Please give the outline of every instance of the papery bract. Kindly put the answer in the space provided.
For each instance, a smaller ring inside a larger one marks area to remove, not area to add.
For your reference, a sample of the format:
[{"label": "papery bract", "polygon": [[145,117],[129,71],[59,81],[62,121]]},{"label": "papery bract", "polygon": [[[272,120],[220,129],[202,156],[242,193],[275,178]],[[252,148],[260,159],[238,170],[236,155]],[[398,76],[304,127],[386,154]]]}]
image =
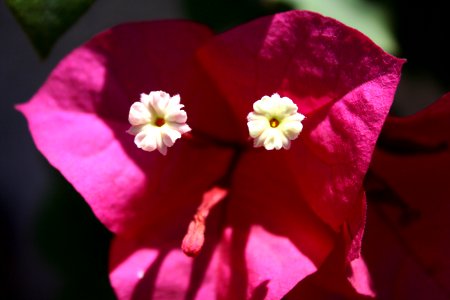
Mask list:
[{"label": "papery bract", "polygon": [[[365,204],[362,183],[379,132],[390,106],[399,78],[402,61],[387,54],[360,33],[336,21],[310,12],[293,11],[259,19],[215,37],[202,26],[180,21],[134,23],[115,27],[99,35],[64,59],[32,100],[19,108],[29,120],[30,130],[39,149],[85,198],[99,219],[116,234],[110,252],[111,282],[119,299],[181,299],[235,299],[256,298],[279,299],[305,277],[315,272],[327,259],[346,228],[341,261],[346,265],[358,257],[364,221]],[[193,139],[180,139],[164,157],[137,149],[127,133],[127,116],[130,105],[141,93],[160,90],[180,95],[188,115]],[[256,99],[275,93],[290,98],[307,118],[302,132],[289,150],[275,152],[256,149],[249,145],[246,117]],[[194,260],[181,252],[180,243],[203,195],[216,185],[228,190],[228,196],[213,208],[206,222],[205,243],[199,255]]]},{"label": "papery bract", "polygon": [[374,288],[381,299],[448,299],[450,295],[450,221],[449,217],[450,211],[450,94],[447,94],[431,106],[415,115],[403,118],[393,117],[388,118],[379,140],[366,182],[369,201],[367,232],[364,242],[363,253],[374,281]]}]

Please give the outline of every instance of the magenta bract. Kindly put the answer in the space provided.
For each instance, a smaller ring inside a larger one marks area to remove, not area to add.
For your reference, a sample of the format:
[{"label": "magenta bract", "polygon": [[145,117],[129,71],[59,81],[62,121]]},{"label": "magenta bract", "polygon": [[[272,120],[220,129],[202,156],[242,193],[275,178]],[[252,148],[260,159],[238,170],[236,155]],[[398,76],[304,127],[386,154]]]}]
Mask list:
[{"label": "magenta bract", "polygon": [[[201,299],[235,299],[254,298],[279,299],[305,277],[315,272],[335,249],[337,240],[343,240],[341,260],[347,263],[358,257],[365,216],[365,202],[362,184],[378,134],[390,107],[399,78],[402,61],[386,53],[359,32],[329,18],[305,11],[292,11],[259,19],[217,36],[201,25],[180,21],[146,22],[121,25],[106,31],[72,52],[57,66],[47,81],[30,102],[19,107],[28,119],[31,132],[38,148],[81,194],[104,225],[116,235],[111,247],[111,282],[119,299],[178,299],[183,297]],[[201,135],[203,143],[182,140],[169,149],[166,157],[136,149],[131,137],[126,132],[129,106],[143,93],[159,90],[181,95],[193,134]],[[269,151],[251,148],[245,121],[254,101],[275,93],[291,98],[306,117],[302,133],[289,150]],[[219,183],[225,185],[229,195],[212,210],[207,222],[205,245],[195,260],[181,253],[180,244],[203,194]]]},{"label": "magenta bract", "polygon": [[450,94],[446,94],[434,104],[417,114],[403,118],[388,118],[379,140],[371,165],[366,185],[369,201],[367,232],[364,241],[363,254],[374,282],[374,288],[381,299],[447,299],[450,294],[450,261],[448,257],[450,250],[450,221],[449,217],[450,211]]}]

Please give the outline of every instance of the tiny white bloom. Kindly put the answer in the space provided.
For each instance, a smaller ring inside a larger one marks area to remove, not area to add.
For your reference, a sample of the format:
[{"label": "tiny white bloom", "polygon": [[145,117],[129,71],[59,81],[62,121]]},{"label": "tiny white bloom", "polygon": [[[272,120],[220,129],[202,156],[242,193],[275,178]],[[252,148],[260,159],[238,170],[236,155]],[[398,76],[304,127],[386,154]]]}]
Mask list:
[{"label": "tiny white bloom", "polygon": [[192,130],[186,123],[187,119],[187,113],[181,109],[185,106],[180,103],[180,96],[176,95],[172,97],[167,93],[162,91],[153,91],[148,94],[141,94],[140,102],[133,103],[130,109],[128,121],[132,125],[127,132],[135,136],[134,141],[137,147],[149,152],[158,149],[161,154],[166,155],[167,151],[167,147],[171,147],[182,134]]},{"label": "tiny white bloom", "polygon": [[265,96],[258,100],[253,105],[253,111],[247,115],[249,134],[254,140],[254,147],[259,147],[264,146],[266,150],[281,149],[289,149],[291,140],[296,139],[302,130],[303,126],[301,122],[305,119],[305,116],[297,112],[299,107],[288,97],[281,97],[276,93],[271,96]]}]

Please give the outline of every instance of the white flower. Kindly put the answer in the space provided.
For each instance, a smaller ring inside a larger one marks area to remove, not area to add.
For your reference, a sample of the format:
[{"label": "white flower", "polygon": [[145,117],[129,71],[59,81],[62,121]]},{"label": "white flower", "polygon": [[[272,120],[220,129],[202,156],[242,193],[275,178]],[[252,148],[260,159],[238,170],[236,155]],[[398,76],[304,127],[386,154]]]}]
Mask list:
[{"label": "white flower", "polygon": [[165,155],[167,152],[167,147],[171,147],[182,134],[192,130],[186,123],[187,119],[187,113],[181,109],[185,106],[180,103],[180,96],[176,95],[172,97],[167,93],[162,91],[153,91],[148,94],[141,94],[140,102],[133,103],[130,109],[128,118],[131,126],[127,132],[135,136],[134,141],[137,147],[149,152],[158,149],[161,154]]},{"label": "white flower", "polygon": [[280,149],[290,149],[290,141],[296,139],[302,130],[303,126],[301,122],[305,119],[305,116],[297,112],[298,108],[296,104],[290,99],[286,97],[281,97],[276,93],[271,96],[265,96],[258,100],[253,105],[253,111],[247,115],[249,134],[254,140],[254,147],[259,147],[264,146],[266,150]]}]

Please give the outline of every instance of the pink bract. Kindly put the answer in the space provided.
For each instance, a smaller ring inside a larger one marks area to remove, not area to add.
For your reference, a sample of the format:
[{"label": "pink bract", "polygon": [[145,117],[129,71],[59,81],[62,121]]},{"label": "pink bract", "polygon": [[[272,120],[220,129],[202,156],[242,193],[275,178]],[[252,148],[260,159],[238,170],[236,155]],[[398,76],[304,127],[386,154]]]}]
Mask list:
[{"label": "pink bract", "polygon": [[[119,299],[247,299],[279,299],[305,278],[316,271],[338,253],[339,266],[358,258],[365,217],[365,202],[362,184],[376,140],[393,99],[403,61],[389,55],[360,33],[332,19],[305,11],[292,11],[258,19],[215,37],[204,26],[182,21],[147,22],[120,25],[104,32],[71,53],[57,66],[47,81],[30,102],[19,107],[28,119],[31,132],[38,148],[82,195],[105,226],[116,234],[110,252],[111,282]],[[194,135],[201,134],[202,144],[183,139],[170,148],[166,157],[137,149],[126,131],[128,109],[141,93],[162,89],[172,95],[180,94]],[[249,147],[246,119],[254,101],[274,93],[290,97],[307,117],[302,132],[289,151],[265,151]],[[206,243],[195,260],[183,254],[179,247],[191,218],[206,191],[224,180],[226,176],[228,197],[213,210],[207,220]],[[371,294],[362,271],[361,279],[350,281],[352,291]],[[346,273],[338,280],[347,280]]]},{"label": "pink bract", "polygon": [[388,118],[379,140],[370,169],[366,184],[370,201],[368,212],[367,233],[364,240],[363,253],[374,281],[374,287],[381,299],[448,299],[450,295],[450,261],[448,253],[450,252],[450,223],[449,219],[450,209],[450,184],[450,94],[446,94],[433,105],[414,115],[404,118],[392,117]]}]

